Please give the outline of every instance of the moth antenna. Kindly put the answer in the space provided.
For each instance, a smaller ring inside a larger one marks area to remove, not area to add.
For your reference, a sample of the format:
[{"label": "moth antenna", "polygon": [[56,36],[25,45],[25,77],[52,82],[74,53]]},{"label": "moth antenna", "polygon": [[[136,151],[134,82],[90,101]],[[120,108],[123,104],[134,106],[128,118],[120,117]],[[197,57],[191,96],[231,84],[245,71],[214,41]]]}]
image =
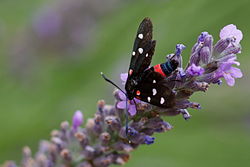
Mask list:
[{"label": "moth antenna", "polygon": [[118,89],[125,94],[126,98],[127,96],[127,94],[118,86],[112,81],[106,77],[103,73],[102,71],[101,74],[104,79],[105,80],[114,86]]}]

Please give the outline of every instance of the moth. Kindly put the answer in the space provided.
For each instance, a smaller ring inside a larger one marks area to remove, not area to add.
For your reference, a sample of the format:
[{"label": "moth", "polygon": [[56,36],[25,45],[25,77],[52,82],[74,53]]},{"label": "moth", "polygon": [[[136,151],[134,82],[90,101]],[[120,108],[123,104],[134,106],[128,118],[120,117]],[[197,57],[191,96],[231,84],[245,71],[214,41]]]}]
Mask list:
[{"label": "moth", "polygon": [[104,79],[112,84],[122,91],[126,95],[129,100],[136,98],[140,100],[162,108],[170,108],[174,106],[175,102],[173,97],[175,96],[174,92],[168,87],[168,83],[167,79],[177,68],[179,63],[174,59],[170,59],[164,63],[156,65],[152,67],[149,67],[153,56],[156,44],[156,41],[152,39],[153,26],[151,20],[148,18],[144,18],[144,19],[139,26],[135,39],[131,55],[131,59],[128,71],[128,77],[125,86],[125,92],[122,90],[115,84],[101,73]]},{"label": "moth", "polygon": [[174,93],[168,86],[166,78],[168,78],[172,73],[178,66],[178,62],[174,59],[170,59],[164,63],[156,65],[152,67],[149,67],[151,63],[152,57],[153,57],[156,44],[156,40],[152,40],[152,36],[153,26],[151,21],[149,18],[145,18],[141,23],[138,29],[134,43],[133,49],[132,51],[130,65],[128,71],[128,78],[126,82],[125,87],[126,93],[129,100],[136,98],[148,103],[164,108],[171,108],[174,104]]}]

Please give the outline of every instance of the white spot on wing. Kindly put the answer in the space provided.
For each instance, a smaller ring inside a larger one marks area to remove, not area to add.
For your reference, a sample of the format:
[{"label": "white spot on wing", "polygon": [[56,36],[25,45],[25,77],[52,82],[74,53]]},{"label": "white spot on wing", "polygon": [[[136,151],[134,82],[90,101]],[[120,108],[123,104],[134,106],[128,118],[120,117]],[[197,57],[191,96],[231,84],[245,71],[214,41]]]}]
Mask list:
[{"label": "white spot on wing", "polygon": [[138,34],[138,38],[143,39],[143,34]]},{"label": "white spot on wing", "polygon": [[151,100],[151,98],[149,97],[147,97],[148,102],[152,101]]},{"label": "white spot on wing", "polygon": [[143,49],[142,48],[138,48],[139,53],[142,54],[143,53]]},{"label": "white spot on wing", "polygon": [[153,96],[157,94],[157,91],[154,87],[152,90],[153,94]]},{"label": "white spot on wing", "polygon": [[163,97],[161,97],[160,104],[163,104],[165,101]]},{"label": "white spot on wing", "polygon": [[132,55],[134,56],[136,54],[133,50]]},{"label": "white spot on wing", "polygon": [[153,80],[153,83],[156,83],[156,80]]},{"label": "white spot on wing", "polygon": [[146,57],[148,57],[148,53],[147,52]]}]

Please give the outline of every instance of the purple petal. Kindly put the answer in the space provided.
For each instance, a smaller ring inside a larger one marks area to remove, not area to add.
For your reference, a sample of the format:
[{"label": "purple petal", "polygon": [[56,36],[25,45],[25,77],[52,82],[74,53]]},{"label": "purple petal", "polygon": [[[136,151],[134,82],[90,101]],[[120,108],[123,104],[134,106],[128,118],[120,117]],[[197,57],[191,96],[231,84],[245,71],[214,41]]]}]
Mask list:
[{"label": "purple petal", "polygon": [[144,141],[145,139],[144,143],[148,145],[153,144],[155,139],[155,137],[152,137],[147,135],[147,136],[144,137]]},{"label": "purple petal", "polygon": [[230,71],[229,71],[232,77],[237,78],[241,78],[243,75],[240,69],[239,68],[231,67]]},{"label": "purple petal", "polygon": [[137,103],[141,103],[142,101],[136,98],[134,98],[135,102]]},{"label": "purple petal", "polygon": [[220,66],[220,70],[222,71],[226,71],[230,70],[232,65],[235,64],[238,66],[240,65],[240,63],[234,60],[236,60],[236,57],[234,57],[227,60],[227,61],[222,63]]},{"label": "purple petal", "polygon": [[126,101],[121,101],[117,103],[117,108],[122,109],[126,109]]},{"label": "purple petal", "polygon": [[202,32],[198,38],[198,42],[204,42],[205,39],[208,34],[209,36],[208,32]]},{"label": "purple petal", "polygon": [[133,116],[136,114],[137,110],[136,109],[136,105],[129,105],[129,107],[128,111],[132,117]]},{"label": "purple petal", "polygon": [[121,72],[120,77],[123,82],[126,82],[128,77],[128,73],[122,73]]},{"label": "purple petal", "polygon": [[177,44],[176,47],[175,55],[177,55],[177,56],[181,54],[182,52],[186,47],[185,45],[181,44]]},{"label": "purple petal", "polygon": [[234,86],[235,82],[235,80],[230,74],[226,73],[223,74],[223,75],[226,81],[229,86]]},{"label": "purple petal", "polygon": [[220,34],[220,38],[223,39],[229,38],[233,37],[236,38],[236,43],[239,44],[243,37],[243,35],[241,31],[237,29],[237,27],[235,25],[231,24],[229,25],[228,25],[221,29]]},{"label": "purple petal", "polygon": [[72,121],[73,129],[76,130],[83,122],[83,115],[81,111],[77,110],[74,114]]},{"label": "purple petal", "polygon": [[194,76],[198,76],[203,74],[205,70],[203,70],[205,69],[199,66],[194,65],[196,64],[192,64],[191,67],[190,65],[186,71],[189,75]]},{"label": "purple petal", "polygon": [[126,96],[123,92],[119,90],[118,95],[120,99],[125,101],[126,100],[127,100]]}]

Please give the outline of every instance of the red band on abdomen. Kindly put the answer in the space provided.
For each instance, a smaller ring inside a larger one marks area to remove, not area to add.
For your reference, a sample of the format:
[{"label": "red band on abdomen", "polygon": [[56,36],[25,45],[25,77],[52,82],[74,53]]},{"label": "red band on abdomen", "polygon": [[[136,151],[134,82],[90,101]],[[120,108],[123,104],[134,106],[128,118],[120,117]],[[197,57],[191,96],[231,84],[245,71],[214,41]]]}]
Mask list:
[{"label": "red band on abdomen", "polygon": [[159,73],[164,77],[166,77],[165,73],[163,72],[161,67],[160,64],[158,64],[154,66],[154,71]]}]

